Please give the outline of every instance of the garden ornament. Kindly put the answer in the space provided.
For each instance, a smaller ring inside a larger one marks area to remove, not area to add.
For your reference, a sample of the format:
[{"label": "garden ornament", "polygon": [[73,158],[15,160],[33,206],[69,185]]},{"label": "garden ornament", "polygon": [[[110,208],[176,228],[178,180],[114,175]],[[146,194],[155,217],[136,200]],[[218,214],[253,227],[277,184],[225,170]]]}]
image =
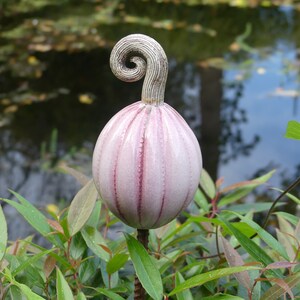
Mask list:
[{"label": "garden ornament", "polygon": [[[124,81],[133,82],[139,80],[145,75],[145,79],[143,84],[141,100],[126,107],[113,116],[103,129],[96,144],[93,156],[93,175],[96,187],[101,197],[113,214],[129,226],[140,229],[149,229],[161,227],[174,219],[179,213],[185,209],[192,200],[198,186],[202,163],[200,148],[197,140],[191,129],[177,111],[163,101],[168,68],[167,58],[163,49],[154,39],[142,34],[132,34],[121,39],[113,48],[110,59],[110,66],[115,76]],[[134,64],[133,68],[127,67],[128,61]]]},{"label": "garden ornament", "polygon": [[[93,176],[96,187],[101,197],[111,211],[115,215],[126,224],[137,229],[139,242],[148,250],[148,241],[149,229],[161,227],[174,219],[192,200],[198,186],[202,164],[202,159],[199,145],[193,132],[178,112],[164,102],[164,94],[168,68],[167,58],[163,49],[153,38],[140,34],[132,34],[121,39],[113,48],[110,59],[110,65],[113,72],[118,78],[124,81],[133,82],[145,77],[142,90],[141,100],[126,107],[117,113],[106,125],[100,134],[95,147],[93,157]],[[137,275],[135,279],[134,300],[144,300],[146,293]],[[128,67],[128,63],[134,64],[132,68]]]}]

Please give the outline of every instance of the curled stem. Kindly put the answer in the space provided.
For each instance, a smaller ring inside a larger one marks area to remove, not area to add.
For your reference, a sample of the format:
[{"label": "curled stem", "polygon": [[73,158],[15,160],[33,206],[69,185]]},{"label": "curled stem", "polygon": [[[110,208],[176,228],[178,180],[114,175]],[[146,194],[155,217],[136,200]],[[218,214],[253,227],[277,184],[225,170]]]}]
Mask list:
[{"label": "curled stem", "polygon": [[[110,60],[110,65],[113,73],[121,80],[128,82],[133,82],[139,80],[145,75],[142,91],[141,101],[146,104],[151,104],[158,105],[163,104],[165,88],[168,70],[168,63],[166,55],[160,44],[153,39],[143,34],[131,34],[121,39],[114,47],[111,53]],[[129,62],[134,64],[133,68],[128,67]]]}]

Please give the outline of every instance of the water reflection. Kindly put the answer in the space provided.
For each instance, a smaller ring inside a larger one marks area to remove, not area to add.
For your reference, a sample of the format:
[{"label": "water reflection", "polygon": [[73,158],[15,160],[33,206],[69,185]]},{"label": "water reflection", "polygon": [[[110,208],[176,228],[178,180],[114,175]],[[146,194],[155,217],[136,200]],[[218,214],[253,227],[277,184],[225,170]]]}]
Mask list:
[{"label": "water reflection", "polygon": [[[299,117],[298,101],[299,85],[299,60],[297,52],[300,31],[298,12],[294,10],[284,10],[279,7],[244,9],[226,6],[194,6],[135,1],[113,1],[114,5],[103,1],[103,7],[91,2],[78,7],[71,3],[59,4],[60,13],[55,6],[40,8],[34,12],[20,13],[15,17],[8,15],[1,20],[3,46],[0,51],[0,115],[0,196],[8,197],[7,187],[16,190],[43,209],[46,203],[70,200],[78,187],[70,177],[53,171],[53,167],[62,160],[78,166],[89,175],[92,149],[100,130],[112,115],[128,104],[140,99],[141,83],[123,83],[114,77],[108,66],[110,49],[116,40],[132,32],[141,32],[154,37],[162,44],[168,54],[170,67],[165,100],[175,107],[186,119],[196,134],[201,144],[205,167],[213,177],[224,176],[227,184],[250,178],[261,168],[276,166],[283,172],[282,178],[293,178],[299,170],[299,142],[282,138],[288,120]],[[13,239],[25,235],[23,223],[11,208],[5,207],[10,223],[14,223],[20,230],[9,233]],[[52,131],[57,129],[57,139],[51,140]],[[280,185],[279,175],[274,184]]]}]

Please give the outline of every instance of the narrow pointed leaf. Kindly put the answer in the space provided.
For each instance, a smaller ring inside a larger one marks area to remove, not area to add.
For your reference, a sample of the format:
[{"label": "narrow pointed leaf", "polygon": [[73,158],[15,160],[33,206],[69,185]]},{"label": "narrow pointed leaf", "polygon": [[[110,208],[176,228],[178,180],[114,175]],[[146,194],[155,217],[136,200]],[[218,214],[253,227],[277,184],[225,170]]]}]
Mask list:
[{"label": "narrow pointed leaf", "polygon": [[75,169],[70,167],[65,164],[60,164],[58,168],[60,170],[72,176],[83,186],[84,186],[88,183],[90,179],[84,174]]},{"label": "narrow pointed leaf", "polygon": [[285,219],[289,221],[292,224],[296,226],[299,220],[299,218],[298,217],[288,213],[280,211],[279,213],[279,211],[274,213],[275,215],[280,216]]},{"label": "narrow pointed leaf", "polygon": [[275,171],[274,169],[266,174],[252,180],[236,183],[227,187],[220,191],[220,193],[224,194],[225,193],[229,193],[223,197],[222,198],[218,204],[220,207],[236,201],[244,197],[252,191],[252,190],[258,186],[263,184],[269,180],[273,175]]},{"label": "narrow pointed leaf", "polygon": [[277,238],[280,244],[282,244],[285,249],[287,253],[289,258],[288,260],[289,260],[293,261],[295,257],[295,252],[292,244],[287,234],[283,233],[276,228],[275,230],[276,232]]},{"label": "narrow pointed leaf", "polygon": [[280,254],[284,259],[289,260],[289,257],[285,249],[282,245],[282,244],[278,242],[275,238],[260,226],[252,220],[241,215],[237,213],[233,212],[231,213],[233,213],[237,216],[244,222],[253,228],[260,238],[269,246]]},{"label": "narrow pointed leaf", "polygon": [[294,120],[290,120],[292,121],[289,121],[287,127],[285,137],[288,138],[299,140],[300,140],[300,123]]},{"label": "narrow pointed leaf", "polygon": [[57,296],[57,300],[61,300],[74,299],[71,289],[68,284],[58,267],[57,269],[56,288]]},{"label": "narrow pointed leaf", "polygon": [[76,296],[77,297],[74,299],[78,300],[86,300],[87,299],[85,295],[81,292]]},{"label": "narrow pointed leaf", "polygon": [[[224,253],[230,267],[232,267],[241,266],[245,264],[241,256],[240,255],[231,245],[223,236],[220,236],[221,243],[223,247]],[[234,275],[240,284],[244,286],[247,290],[251,290],[251,286],[250,277],[247,271],[246,271],[238,273],[234,274]]]},{"label": "narrow pointed leaf", "polygon": [[216,193],[216,190],[215,185],[213,181],[206,170],[204,169],[202,169],[200,177],[200,184],[204,191],[211,199],[215,197]]},{"label": "narrow pointed leaf", "polygon": [[173,290],[169,293],[169,296],[171,296],[178,293],[191,288],[198,286],[200,286],[207,282],[218,279],[225,276],[231,275],[235,273],[241,272],[249,270],[253,270],[260,269],[259,267],[249,266],[239,266],[237,267],[230,267],[211,271],[198,275],[192,277],[188,279],[183,283],[179,285]]},{"label": "narrow pointed leaf", "polygon": [[198,188],[195,194],[194,199],[194,200],[200,208],[204,210],[204,212],[208,212],[209,210],[209,205],[207,200],[203,192]]},{"label": "narrow pointed leaf", "polygon": [[71,203],[68,215],[68,219],[69,231],[71,236],[75,235],[85,224],[89,218],[92,212],[96,202],[98,195],[98,193],[95,187],[93,180],[90,180],[76,195]]},{"label": "narrow pointed leaf", "polygon": [[89,218],[86,223],[86,225],[93,227],[97,227],[99,219],[100,219],[100,215],[102,203],[98,200],[99,201],[96,201],[95,205],[91,214]]},{"label": "narrow pointed leaf", "polygon": [[119,254],[114,255],[108,262],[106,267],[107,273],[111,275],[112,274],[117,271],[124,266],[127,261],[129,256],[127,254],[123,253],[119,253]]},{"label": "narrow pointed leaf", "polygon": [[134,238],[125,232],[125,236],[129,252],[131,258],[138,278],[148,294],[154,299],[161,300],[163,295],[163,289],[161,277],[160,273],[156,265],[153,260],[149,255],[145,248]]},{"label": "narrow pointed leaf", "polygon": [[28,221],[30,225],[40,232],[43,236],[45,236],[51,232],[51,230],[46,218],[39,210],[23,197],[17,193],[13,191],[9,191],[19,200],[21,204],[17,203],[17,202],[6,199],[1,199],[6,202],[18,210],[19,213]]},{"label": "narrow pointed leaf", "polygon": [[225,294],[217,294],[213,296],[210,296],[202,298],[202,300],[243,300],[245,299],[237,296],[236,296]]},{"label": "narrow pointed leaf", "polygon": [[8,235],[7,234],[7,225],[6,221],[1,205],[0,206],[0,226],[1,230],[0,239],[0,262],[4,256],[6,248]]},{"label": "narrow pointed leaf", "polygon": [[282,261],[278,261],[276,262],[275,262],[265,267],[263,270],[275,269],[284,268],[289,268],[293,267],[298,264],[300,263],[300,262],[296,262]]},{"label": "narrow pointed leaf", "polygon": [[98,288],[95,290],[101,294],[106,295],[104,296],[109,297],[106,299],[117,300],[125,300],[125,299],[116,293],[102,288]]},{"label": "narrow pointed leaf", "polygon": [[[272,300],[277,299],[283,295],[286,291],[284,288],[278,285],[274,285],[264,293],[260,300]],[[300,283],[300,273],[297,273],[284,279],[284,281],[289,287],[291,289],[299,285]]]},{"label": "narrow pointed leaf", "polygon": [[[3,273],[2,273],[4,276],[11,284],[12,285],[16,286],[20,291],[21,296],[25,296],[28,300],[43,300],[45,299],[41,297],[35,293],[31,291],[31,290],[27,285],[17,282],[11,273],[9,269],[5,268]],[[19,292],[17,295],[19,296]]]},{"label": "narrow pointed leaf", "polygon": [[[300,199],[294,195],[290,193],[286,193],[285,195],[291,200],[295,202],[296,204],[300,204]],[[271,188],[274,190],[278,191],[282,193],[285,191],[277,188]]]},{"label": "narrow pointed leaf", "polygon": [[81,231],[82,236],[85,241],[87,245],[97,256],[106,261],[108,261],[110,257],[109,253],[104,249],[101,245],[107,246],[105,241],[101,234],[96,228],[88,226],[85,226]]},{"label": "narrow pointed leaf", "polygon": [[48,254],[54,251],[56,249],[52,248],[45,251],[43,251],[31,257],[26,260],[15,269],[12,272],[12,276],[15,276],[20,272],[24,270],[29,266]]},{"label": "narrow pointed leaf", "polygon": [[[255,203],[255,205],[248,203],[239,204],[235,204],[230,206],[230,210],[233,211],[237,212],[241,214],[245,214],[249,212],[250,211],[257,212],[268,211],[271,207],[273,204],[273,202],[265,202],[263,203]],[[281,206],[285,203],[278,203],[277,202],[276,207]]]},{"label": "narrow pointed leaf", "polygon": [[[226,220],[223,218],[219,216],[219,218],[224,224],[230,232],[234,235],[241,245],[255,260],[260,262],[265,266],[266,266],[274,262],[272,258],[259,246],[249,238],[242,233],[242,232],[237,229]],[[278,270],[270,270],[275,276],[280,278],[282,277],[282,273]]]},{"label": "narrow pointed leaf", "polygon": [[49,255],[46,259],[44,263],[44,269],[43,267],[44,274],[46,278],[47,280],[48,278],[54,269],[56,264],[56,259],[53,257]]},{"label": "narrow pointed leaf", "polygon": [[40,296],[33,292],[32,291],[28,286],[24,284],[18,283],[15,282],[14,284],[19,288],[24,296],[29,300],[44,300],[44,298]]},{"label": "narrow pointed leaf", "polygon": [[273,175],[275,171],[274,169],[266,174],[263,175],[257,178],[251,180],[239,182],[231,185],[227,187],[220,191],[220,193],[226,193],[232,190],[235,190],[239,188],[248,187],[252,187],[252,188],[262,184],[268,181]]},{"label": "narrow pointed leaf", "polygon": [[[16,209],[24,218],[28,223],[42,235],[50,241],[50,242],[59,247],[63,245],[61,241],[55,236],[51,234],[52,230],[47,221],[47,219],[42,213],[26,200],[21,196],[14,192],[13,193],[19,200],[22,199],[22,203],[22,204],[19,203],[8,199],[0,198],[0,199]],[[23,201],[24,199],[26,202]]]},{"label": "narrow pointed leaf", "polygon": [[248,186],[246,187],[237,189],[233,191],[222,197],[223,198],[219,201],[218,206],[221,207],[232,203],[236,201],[241,199],[250,193],[254,188],[254,186],[252,187],[248,187]]},{"label": "narrow pointed leaf", "polygon": [[257,281],[266,281],[273,282],[277,285],[284,289],[285,293],[289,294],[289,295],[292,300],[294,300],[294,296],[292,291],[288,284],[282,279],[276,278],[258,278]]},{"label": "narrow pointed leaf", "polygon": [[[177,299],[178,300],[193,300],[193,297],[191,291],[188,289],[181,292],[176,295]],[[175,276],[175,284],[176,286],[180,285],[180,284],[185,282],[185,280],[181,274],[180,272],[177,272]]]}]

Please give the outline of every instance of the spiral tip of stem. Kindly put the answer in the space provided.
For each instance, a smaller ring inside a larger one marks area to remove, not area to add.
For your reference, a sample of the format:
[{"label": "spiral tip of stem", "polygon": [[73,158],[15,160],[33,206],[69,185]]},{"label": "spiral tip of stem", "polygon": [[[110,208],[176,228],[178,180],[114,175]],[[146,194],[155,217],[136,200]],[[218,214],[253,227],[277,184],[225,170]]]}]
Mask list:
[{"label": "spiral tip of stem", "polygon": [[[145,75],[142,92],[142,102],[149,104],[156,104],[163,103],[165,87],[168,69],[168,63],[166,55],[163,49],[157,41],[150,37],[142,34],[131,34],[121,39],[113,48],[110,59],[110,64],[112,71],[118,79],[128,82],[133,82],[139,80]],[[127,65],[128,61],[132,62],[134,65],[132,68]]]}]

